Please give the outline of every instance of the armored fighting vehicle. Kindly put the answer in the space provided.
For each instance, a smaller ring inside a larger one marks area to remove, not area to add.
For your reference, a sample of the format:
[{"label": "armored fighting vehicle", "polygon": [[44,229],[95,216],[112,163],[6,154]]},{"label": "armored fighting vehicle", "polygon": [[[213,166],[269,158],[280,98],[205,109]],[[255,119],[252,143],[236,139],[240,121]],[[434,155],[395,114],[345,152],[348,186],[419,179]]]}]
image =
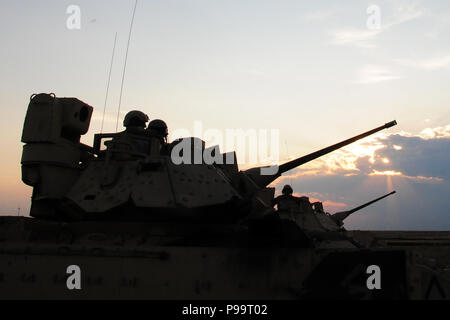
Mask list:
[{"label": "armored fighting vehicle", "polygon": [[[201,299],[394,298],[448,298],[449,291],[445,265],[449,256],[441,253],[438,268],[426,263],[429,259],[418,251],[359,240],[343,228],[343,219],[364,206],[332,215],[325,213],[322,205],[303,198],[286,213],[280,204],[275,211],[274,188],[267,187],[285,172],[382,130],[397,124],[393,121],[349,139],[277,166],[258,167],[240,171],[234,153],[221,153],[218,146],[207,147],[200,138],[188,137],[169,142],[167,125],[161,120],[151,120],[141,111],[131,111],[124,119],[125,131],[95,135],[93,147],[80,143],[80,137],[88,131],[93,107],[75,98],[58,98],[52,94],[38,94],[31,97],[23,128],[22,181],[33,188],[30,217],[0,217],[0,298],[94,298]],[[449,242],[444,240],[443,250],[448,249]],[[70,283],[78,276],[78,284]]]}]

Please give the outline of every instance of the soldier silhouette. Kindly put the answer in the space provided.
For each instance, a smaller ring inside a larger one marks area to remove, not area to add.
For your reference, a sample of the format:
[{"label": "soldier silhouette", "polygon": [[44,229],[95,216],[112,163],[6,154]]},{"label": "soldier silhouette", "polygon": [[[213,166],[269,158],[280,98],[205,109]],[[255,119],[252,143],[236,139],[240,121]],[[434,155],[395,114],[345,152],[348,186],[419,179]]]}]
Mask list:
[{"label": "soldier silhouette", "polygon": [[149,117],[144,113],[140,111],[134,110],[129,112],[128,112],[125,117],[123,122],[123,126],[126,128],[126,132],[128,132],[136,134],[143,134],[146,126],[146,124],[149,120]]},{"label": "soldier silhouette", "polygon": [[273,201],[273,205],[277,205],[278,211],[280,218],[295,220],[294,213],[299,211],[299,207],[301,203],[301,198],[293,196],[293,188],[289,185],[285,185],[282,190],[282,195],[278,196]]}]

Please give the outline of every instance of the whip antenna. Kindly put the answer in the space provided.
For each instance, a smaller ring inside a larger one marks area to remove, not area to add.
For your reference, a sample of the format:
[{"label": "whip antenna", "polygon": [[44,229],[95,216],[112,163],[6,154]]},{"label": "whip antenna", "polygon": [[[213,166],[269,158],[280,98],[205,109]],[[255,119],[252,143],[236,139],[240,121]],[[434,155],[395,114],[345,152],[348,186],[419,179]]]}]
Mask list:
[{"label": "whip antenna", "polygon": [[122,77],[121,87],[119,101],[116,124],[116,133],[118,129],[118,124],[120,112],[122,96],[124,81],[126,68],[127,62],[128,53],[132,30],[135,14],[136,9],[138,0],[136,0],[135,3],[132,16],[130,27],[128,39],[126,51],[124,66]]},{"label": "whip antenna", "polygon": [[101,133],[103,132],[103,128],[105,116],[107,102],[108,96],[112,70],[114,57],[116,44],[117,36],[117,31],[115,34],[113,49],[112,52],[112,56],[110,66],[107,84],[105,100],[104,105],[102,121],[101,126]]}]

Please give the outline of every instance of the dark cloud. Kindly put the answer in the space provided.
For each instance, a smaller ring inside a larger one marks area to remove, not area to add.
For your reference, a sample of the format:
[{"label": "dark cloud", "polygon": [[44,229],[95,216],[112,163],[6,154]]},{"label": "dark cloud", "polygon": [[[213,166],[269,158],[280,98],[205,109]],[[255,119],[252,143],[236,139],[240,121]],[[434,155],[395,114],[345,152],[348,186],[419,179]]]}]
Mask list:
[{"label": "dark cloud", "polygon": [[[396,190],[396,194],[358,212],[346,220],[346,228],[351,229],[396,230],[450,230],[450,138],[443,138],[425,139],[413,136],[392,135],[374,142],[381,142],[385,146],[375,151],[372,163],[369,156],[361,157],[355,161],[356,170],[344,170],[342,165],[330,163],[334,167],[331,171],[325,167],[327,162],[323,161],[312,171],[301,169],[290,171],[290,177],[282,178],[276,185],[278,190],[284,183],[290,183],[296,192],[325,201],[348,204],[348,209],[359,205],[391,191]],[[389,171],[397,175],[374,175],[374,171],[381,172]],[[342,209],[331,205],[326,208],[330,212],[342,211]],[[389,158],[388,163],[382,161]]]},{"label": "dark cloud", "polygon": [[[377,151],[375,155],[377,165],[373,168],[381,171],[385,169],[399,171],[408,176],[438,177],[446,180],[450,180],[450,138],[428,139],[423,139],[419,137],[407,137],[399,135],[393,135],[383,141],[386,147]],[[383,165],[381,158],[388,158],[391,162],[387,165]],[[396,150],[393,146],[401,146],[402,150]]]},{"label": "dark cloud", "polygon": [[355,164],[357,169],[358,167],[360,175],[361,174],[368,174],[374,171],[374,166],[370,161],[370,157],[368,156],[364,156],[366,157],[362,157],[358,158]]},{"label": "dark cloud", "polygon": [[[354,214],[346,220],[346,228],[351,229],[396,230],[450,230],[450,183],[445,181],[434,183],[423,183],[401,176],[366,176],[362,175],[344,176],[337,175],[319,176],[311,175],[290,180],[284,178],[277,184],[281,187],[285,183],[290,183],[295,191],[301,194],[316,198],[322,201],[328,200],[334,202],[347,204],[347,210],[355,207],[387,193],[394,189],[397,193],[370,206]],[[331,213],[344,210],[344,208],[330,206],[324,208]]]}]

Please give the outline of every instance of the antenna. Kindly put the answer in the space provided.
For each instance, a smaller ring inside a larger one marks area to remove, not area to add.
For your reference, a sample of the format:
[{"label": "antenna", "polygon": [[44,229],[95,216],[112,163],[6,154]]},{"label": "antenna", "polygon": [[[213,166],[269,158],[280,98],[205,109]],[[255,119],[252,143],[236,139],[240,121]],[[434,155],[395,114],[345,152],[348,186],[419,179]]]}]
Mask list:
[{"label": "antenna", "polygon": [[102,121],[101,126],[101,133],[103,132],[103,128],[105,115],[106,110],[107,100],[108,96],[112,70],[114,57],[116,45],[117,36],[117,32],[116,31],[115,35],[111,61],[108,78],[106,92],[105,101],[104,105]]},{"label": "antenna", "polygon": [[128,53],[131,36],[134,19],[138,0],[136,0],[135,3],[132,16],[130,27],[128,39],[126,51],[124,66],[122,77],[121,88],[120,92],[118,110],[117,114],[116,127],[116,133],[118,129],[118,124],[120,112],[121,104],[123,89],[125,74],[127,62]]}]

